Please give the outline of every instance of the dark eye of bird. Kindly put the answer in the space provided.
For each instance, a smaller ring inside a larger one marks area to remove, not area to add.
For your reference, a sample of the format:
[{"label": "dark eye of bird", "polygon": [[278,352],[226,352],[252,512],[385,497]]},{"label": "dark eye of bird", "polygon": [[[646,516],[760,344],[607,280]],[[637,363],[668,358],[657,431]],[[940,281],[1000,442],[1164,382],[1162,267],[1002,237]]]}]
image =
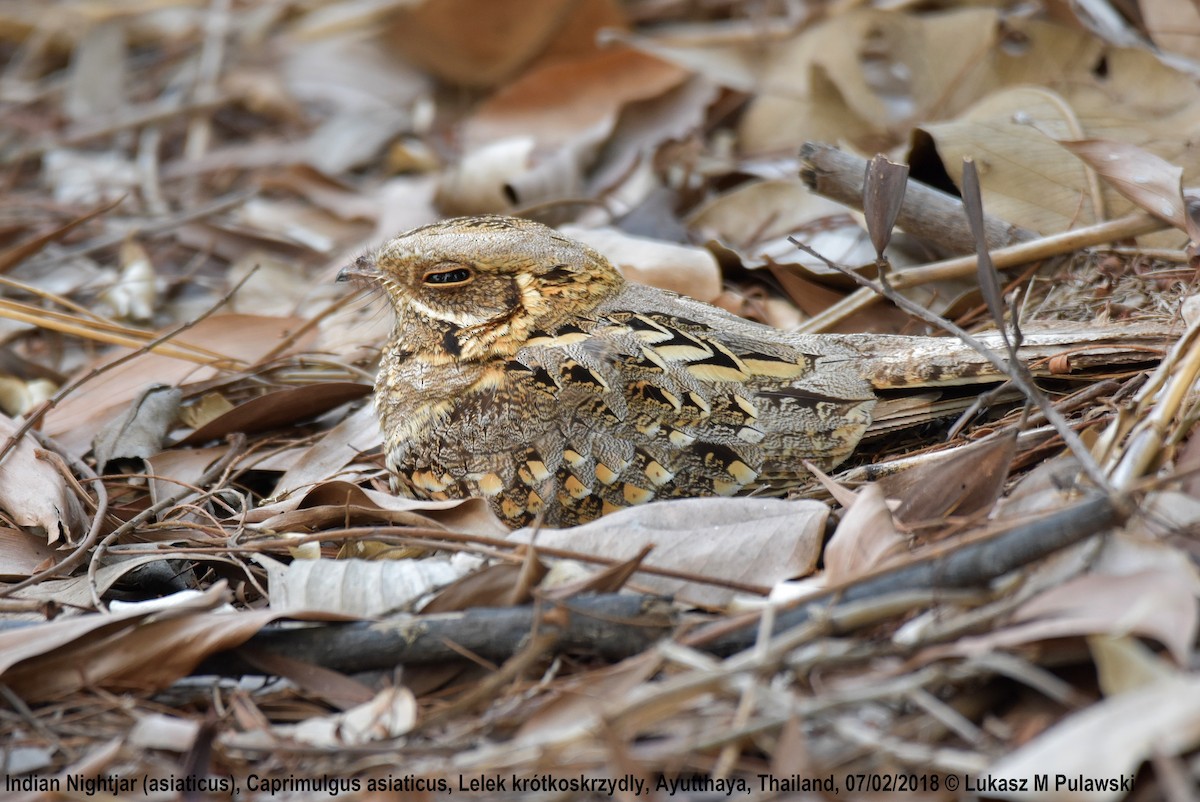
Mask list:
[{"label": "dark eye of bird", "polygon": [[472,274],[470,270],[466,268],[456,268],[451,270],[439,271],[432,271],[425,274],[422,281],[426,284],[437,285],[443,286],[466,283],[472,278]]}]

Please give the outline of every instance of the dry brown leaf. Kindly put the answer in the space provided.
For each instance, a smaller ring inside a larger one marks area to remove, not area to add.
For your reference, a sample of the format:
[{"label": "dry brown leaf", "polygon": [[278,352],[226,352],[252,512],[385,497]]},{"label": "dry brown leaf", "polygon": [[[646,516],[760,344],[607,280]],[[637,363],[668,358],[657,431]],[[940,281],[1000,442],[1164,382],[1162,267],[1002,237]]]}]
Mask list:
[{"label": "dry brown leaf", "polygon": [[510,563],[497,563],[472,572],[458,579],[441,590],[420,609],[421,614],[453,612],[476,608],[502,607],[529,603],[531,586],[541,579],[545,572],[544,567],[537,563],[532,583],[524,581],[528,575],[527,566]]},{"label": "dry brown leaf", "polygon": [[497,3],[492,0],[442,0],[434,3],[420,3],[396,13],[387,32],[388,37],[406,57],[443,79],[469,86],[492,86],[508,78],[549,48],[569,56],[594,48],[595,32],[602,27],[618,26],[624,21],[619,8],[608,0],[528,0],[518,5]]},{"label": "dry brown leaf", "polygon": [[145,459],[160,451],[169,430],[176,422],[181,396],[180,390],[162,386],[150,386],[129,407],[123,414],[110,420],[97,434],[92,446],[97,469],[102,474],[110,461],[126,459]]},{"label": "dry brown leaf", "polygon": [[824,552],[826,584],[842,583],[883,566],[907,554],[907,541],[896,529],[882,489],[878,484],[870,484],[855,493],[853,504],[839,523]]},{"label": "dry brown leaf", "polygon": [[658,671],[662,663],[662,656],[652,651],[626,660],[616,665],[588,672],[558,685],[552,692],[554,696],[525,720],[515,736],[516,743],[527,746],[539,746],[569,741],[603,726],[603,718],[606,707],[614,700],[625,699],[636,688],[642,685]]},{"label": "dry brown leaf", "polygon": [[978,166],[985,210],[998,218],[1047,234],[1095,222],[1103,215],[1121,213],[1121,208],[1098,207],[1089,189],[1087,169],[1080,160],[1065,157],[1061,146],[1052,140],[1070,139],[1081,123],[1065,98],[1043,87],[1019,87],[992,93],[953,121],[923,125],[919,130],[931,138],[948,173],[961,183],[962,159],[971,157]]},{"label": "dry brown leaf", "polygon": [[57,552],[48,545],[46,537],[7,527],[0,527],[0,581],[23,580],[37,571],[54,563]]},{"label": "dry brown leaf", "polygon": [[351,32],[291,42],[281,68],[287,90],[298,101],[323,104],[329,111],[304,145],[304,157],[312,167],[331,176],[368,162],[380,154],[389,140],[414,127],[413,106],[429,92],[431,78],[393,56],[383,37]]},{"label": "dry brown leaf", "polygon": [[285,499],[261,505],[244,516],[245,523],[267,532],[286,531],[286,528],[276,528],[276,524],[295,523],[298,519],[288,515],[298,510],[331,506],[343,506],[350,503],[396,513],[418,513],[429,520],[427,525],[441,527],[451,531],[492,536],[507,534],[510,530],[492,512],[486,500],[480,498],[446,501],[418,501],[387,493],[364,489],[343,480],[319,483],[304,494],[296,493]]},{"label": "dry brown leaf", "polygon": [[613,134],[604,145],[587,180],[588,195],[601,194],[614,188],[620,180],[630,176],[632,166],[658,149],[663,143],[673,140],[683,140],[689,135],[702,129],[708,108],[718,96],[718,89],[715,84],[699,78],[690,78],[680,85],[659,96],[627,104],[621,111]]},{"label": "dry brown leaf", "polygon": [[922,16],[867,10],[836,15],[786,41],[767,46],[754,37],[735,44],[696,45],[640,36],[630,40],[635,46],[695,70],[718,83],[755,94],[739,126],[739,148],[749,152],[777,152],[810,141],[850,140],[864,150],[875,149],[891,127],[902,128],[906,122],[940,116],[962,107],[988,83],[987,61],[981,58],[997,39],[997,13],[989,9],[966,9],[944,14]]},{"label": "dry brown leaf", "polygon": [[[217,373],[213,369],[168,357],[150,353],[139,355],[80,387],[45,416],[46,431],[74,454],[83,455],[100,426],[124,409],[149,384],[183,385],[210,379]],[[190,328],[183,339],[192,344],[252,364],[280,345],[282,340],[301,327],[304,321],[296,318],[263,317],[250,315],[213,315]],[[305,348],[315,336],[310,332],[296,339],[292,349]],[[117,357],[107,357],[103,362],[111,361]]]},{"label": "dry brown leaf", "polygon": [[[82,533],[84,517],[80,502],[67,486],[64,478],[49,460],[39,457],[41,450],[31,436],[27,434],[18,440],[0,465],[0,506],[18,526],[37,528],[51,545],[61,540],[70,543]],[[5,416],[0,416],[0,439],[6,442],[17,435],[18,427],[13,420]]]},{"label": "dry brown leaf", "polygon": [[159,452],[147,459],[149,473],[154,477],[150,481],[151,500],[155,502],[175,494],[185,487],[196,483],[216,461],[227,454],[230,447],[226,444],[208,448],[194,449],[174,448]]},{"label": "dry brown leaf", "polygon": [[897,520],[907,523],[935,522],[949,516],[965,516],[989,511],[1003,490],[1017,445],[1017,435],[1015,431],[942,452],[912,468],[879,478],[878,482],[886,496],[900,502],[892,512]]},{"label": "dry brown leaf", "polygon": [[[810,191],[800,179],[775,179],[748,183],[715,197],[688,216],[688,225],[703,236],[719,238],[726,247],[741,251],[748,251],[747,256],[758,256],[755,248],[762,243],[784,237],[817,220],[848,213],[845,207]],[[798,260],[802,254],[792,246]]]},{"label": "dry brown leaf", "polygon": [[1085,162],[1102,177],[1109,181],[1118,192],[1142,209],[1164,220],[1182,231],[1186,229],[1186,213],[1182,191],[1183,169],[1133,144],[1108,140],[1090,139],[1086,140],[1059,140],[1059,143]]},{"label": "dry brown leaf", "polygon": [[217,417],[179,441],[176,445],[195,445],[219,439],[233,432],[255,433],[305,421],[343,404],[360,398],[371,391],[369,385],[350,382],[329,382],[279,390],[250,400]]},{"label": "dry brown leaf", "polygon": [[493,142],[514,137],[533,136],[539,149],[557,149],[584,139],[598,141],[608,136],[622,108],[628,103],[658,96],[680,85],[688,77],[686,72],[666,62],[628,49],[617,48],[554,63],[534,71],[507,85],[486,101],[464,126],[463,135],[468,150]]},{"label": "dry brown leaf", "polygon": [[[532,542],[541,547],[552,547],[619,560],[631,559],[647,546],[654,546],[644,565],[696,574],[717,581],[732,581],[767,587],[782,580],[811,573],[820,552],[828,510],[821,502],[746,498],[700,498],[668,501],[621,510],[581,526],[558,530],[517,530],[508,537],[515,542]],[[715,586],[639,573],[634,580],[640,586],[695,603],[717,607],[729,603],[734,591]]]},{"label": "dry brown leaf", "polygon": [[274,493],[278,497],[283,497],[322,481],[343,478],[354,478],[341,476],[342,471],[362,454],[382,445],[382,433],[372,404],[368,403],[346,417],[300,455],[277,482]]},{"label": "dry brown leaf", "polygon": [[[80,616],[94,609],[93,589],[102,599],[118,581],[142,567],[153,563],[165,561],[176,557],[168,552],[133,557],[101,566],[97,569],[93,578],[85,572],[66,578],[45,580],[13,593],[14,598],[44,601],[65,608],[63,615],[54,620],[63,620],[63,616]],[[202,558],[203,562],[233,563],[229,558],[209,557]],[[43,616],[36,614],[18,616],[23,620],[38,621],[44,620]],[[171,567],[166,569],[173,574],[179,569]],[[121,602],[113,601],[114,611]]]},{"label": "dry brown leaf", "polygon": [[950,648],[953,652],[966,655],[977,654],[1048,639],[1095,634],[1123,635],[1131,633],[1157,640],[1182,664],[1186,664],[1197,627],[1196,580],[1176,572],[1145,570],[1122,575],[1089,574],[1068,581],[1044,592],[1020,607],[1011,624],[985,635],[962,638]]},{"label": "dry brown leaf", "polygon": [[159,689],[184,676],[207,655],[240,644],[278,615],[271,611],[229,614],[213,613],[208,610],[226,599],[228,591],[222,582],[198,597],[168,610],[138,610],[121,614],[83,616],[0,633],[0,679],[23,698],[32,701],[52,699],[88,687]]}]

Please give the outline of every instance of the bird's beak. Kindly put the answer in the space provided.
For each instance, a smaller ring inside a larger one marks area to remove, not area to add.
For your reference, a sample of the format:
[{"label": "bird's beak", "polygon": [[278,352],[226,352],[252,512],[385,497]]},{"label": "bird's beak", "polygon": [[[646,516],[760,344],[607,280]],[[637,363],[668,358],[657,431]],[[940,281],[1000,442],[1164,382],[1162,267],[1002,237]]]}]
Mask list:
[{"label": "bird's beak", "polygon": [[342,268],[337,274],[336,281],[340,283],[351,281],[356,283],[367,284],[372,283],[379,275],[378,269],[372,259],[366,256],[361,256],[352,263]]}]

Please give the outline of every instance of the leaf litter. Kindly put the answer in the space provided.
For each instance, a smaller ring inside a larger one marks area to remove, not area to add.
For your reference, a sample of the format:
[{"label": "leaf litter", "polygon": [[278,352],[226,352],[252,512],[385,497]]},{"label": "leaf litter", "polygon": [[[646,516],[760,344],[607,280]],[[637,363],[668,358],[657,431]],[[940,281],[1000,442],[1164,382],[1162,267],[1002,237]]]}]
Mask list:
[{"label": "leaf litter", "polygon": [[[637,779],[651,796],[742,786],[761,799],[856,776],[918,777],[924,799],[962,799],[947,781],[972,781],[991,798],[1057,799],[1056,774],[1071,779],[1072,799],[1186,798],[1198,775],[1195,427],[1200,330],[1185,312],[1194,306],[1200,121],[1193,8],[1165,0],[1143,3],[1138,24],[1064,8],[1013,15],[997,7],[916,8],[543,0],[521,5],[472,0],[297,5],[52,3],[0,8],[0,157],[9,169],[0,211],[2,451],[0,483],[0,677],[5,773],[37,799],[36,778],[232,778],[249,798],[268,799],[298,776],[359,781],[362,800],[372,779],[414,778],[458,790],[459,776]],[[391,495],[368,390],[390,319],[380,299],[348,296],[330,284],[339,266],[398,230],[462,212],[529,214],[592,244],[633,279],[693,295],[783,329],[934,334],[910,303],[974,330],[998,325],[1033,339],[1050,323],[1082,332],[1083,347],[1048,349],[1035,369],[1042,409],[1027,390],[968,391],[883,399],[879,424],[847,467],[784,498],[687,499],[625,510],[572,530],[506,530],[482,502],[414,502]],[[871,179],[875,155],[909,167],[909,181]],[[975,163],[983,227],[965,225],[973,184],[964,157]],[[761,775],[813,781],[765,787]],[[251,773],[284,783],[249,790]],[[1017,786],[1046,774],[1050,789]],[[977,274],[981,238],[992,250]]]}]

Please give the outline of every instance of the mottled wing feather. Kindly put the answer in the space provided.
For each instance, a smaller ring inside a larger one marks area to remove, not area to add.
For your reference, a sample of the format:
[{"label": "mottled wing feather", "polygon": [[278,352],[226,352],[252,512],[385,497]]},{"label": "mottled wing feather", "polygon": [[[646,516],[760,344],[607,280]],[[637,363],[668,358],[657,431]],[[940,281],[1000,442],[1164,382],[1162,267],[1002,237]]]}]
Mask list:
[{"label": "mottled wing feather", "polygon": [[[531,384],[552,397],[561,437],[548,434],[539,455],[554,481],[544,483],[558,505],[550,508],[552,523],[568,524],[611,509],[669,497],[778,491],[806,476],[803,459],[828,468],[846,457],[869,423],[874,397],[866,383],[846,382],[830,388],[821,373],[826,360],[846,360],[847,354],[809,354],[768,331],[735,318],[702,321],[640,303],[621,309],[620,296],[591,319],[576,322],[569,329],[538,333],[516,356],[509,381]],[[699,307],[711,319],[714,311]]]}]

